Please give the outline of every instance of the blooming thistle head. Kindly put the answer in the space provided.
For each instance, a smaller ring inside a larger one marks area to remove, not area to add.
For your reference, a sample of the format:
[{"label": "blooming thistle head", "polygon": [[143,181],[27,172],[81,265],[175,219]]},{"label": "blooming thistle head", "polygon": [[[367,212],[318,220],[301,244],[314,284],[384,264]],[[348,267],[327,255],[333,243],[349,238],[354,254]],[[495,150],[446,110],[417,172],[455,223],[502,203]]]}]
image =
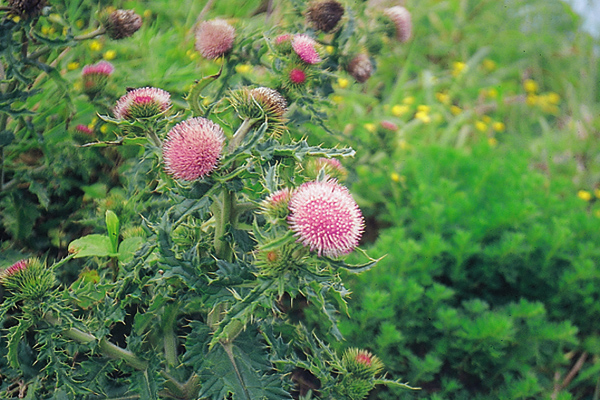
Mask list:
[{"label": "blooming thistle head", "polygon": [[280,136],[287,128],[286,123],[288,119],[284,116],[287,111],[287,101],[279,92],[273,89],[265,87],[259,87],[251,89],[245,87],[231,93],[230,98],[232,105],[238,114],[242,119],[250,119],[265,120],[268,125],[267,131],[274,136]]},{"label": "blooming thistle head", "polygon": [[164,112],[171,107],[170,94],[164,90],[152,87],[144,87],[130,90],[118,100],[113,111],[114,117],[118,119],[125,119],[146,118],[154,116]]},{"label": "blooming thistle head", "polygon": [[223,55],[232,49],[235,36],[235,29],[223,19],[215,19],[201,22],[195,31],[195,48],[201,55],[207,59],[215,59]]},{"label": "blooming thistle head", "polygon": [[163,145],[163,158],[166,171],[175,178],[186,181],[193,181],[204,177],[214,170],[220,158],[225,139],[224,132],[220,126],[205,118],[198,117],[191,118],[176,125],[170,130]]},{"label": "blooming thistle head", "polygon": [[373,355],[370,351],[354,348],[349,348],[344,352],[342,359],[342,364],[348,372],[358,378],[365,379],[369,379],[380,373],[384,366],[380,359]]},{"label": "blooming thistle head", "polygon": [[10,292],[15,296],[21,299],[38,300],[48,293],[53,287],[55,280],[52,271],[36,258],[32,258],[19,261],[6,269],[0,273],[0,283]]},{"label": "blooming thistle head", "polygon": [[309,36],[305,34],[299,34],[294,36],[291,43],[294,51],[302,61],[308,64],[316,64],[322,61],[322,60],[316,48],[318,44],[314,39]]},{"label": "blooming thistle head", "polygon": [[109,76],[113,73],[115,69],[113,65],[109,62],[103,60],[94,65],[87,65],[82,69],[83,91],[90,96],[93,96],[102,91],[107,85]]},{"label": "blooming thistle head", "polygon": [[333,0],[326,0],[322,1],[312,2],[306,12],[306,18],[310,25],[311,25],[316,29],[325,32],[329,32],[333,30],[341,19],[344,13],[344,6],[337,1]]},{"label": "blooming thistle head", "polygon": [[346,169],[342,165],[339,160],[332,158],[318,157],[320,158],[310,158],[306,164],[305,169],[307,176],[314,178],[318,177],[321,171],[322,171],[329,177],[342,181],[346,179],[348,174]]},{"label": "blooming thistle head", "polygon": [[293,194],[289,203],[290,214],[288,220],[291,229],[295,232],[299,242],[308,247],[312,251],[316,251],[319,256],[324,255],[330,257],[335,257],[349,253],[357,246],[364,228],[364,219],[360,210],[347,188],[338,184],[334,178],[324,181],[313,181],[302,184]]},{"label": "blooming thistle head", "polygon": [[386,120],[382,120],[380,123],[381,128],[382,128],[389,131],[396,131],[399,129],[398,125],[393,122]]},{"label": "blooming thistle head", "polygon": [[101,21],[104,26],[109,37],[114,40],[120,40],[131,36],[142,27],[142,19],[140,15],[136,14],[134,10],[125,10],[119,9],[111,12],[110,14],[101,16]]},{"label": "blooming thistle head", "polygon": [[369,79],[372,74],[373,70],[373,66],[370,59],[367,55],[363,53],[359,53],[350,61],[346,69],[349,74],[354,77],[357,82],[362,83]]},{"label": "blooming thistle head", "polygon": [[30,19],[34,18],[40,15],[43,9],[47,4],[47,0],[9,0],[8,3],[14,13],[21,17],[25,18]]},{"label": "blooming thistle head", "polygon": [[394,25],[396,33],[396,39],[403,43],[408,41],[412,36],[412,18],[410,12],[405,8],[401,6],[395,6],[385,10],[384,13],[386,16],[390,18]]}]

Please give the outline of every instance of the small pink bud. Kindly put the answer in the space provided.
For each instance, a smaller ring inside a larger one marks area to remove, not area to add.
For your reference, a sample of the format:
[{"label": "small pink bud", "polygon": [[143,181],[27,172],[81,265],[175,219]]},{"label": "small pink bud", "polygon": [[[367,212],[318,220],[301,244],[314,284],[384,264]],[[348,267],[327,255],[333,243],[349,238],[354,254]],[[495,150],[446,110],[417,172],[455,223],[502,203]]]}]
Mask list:
[{"label": "small pink bud", "polygon": [[86,65],[82,70],[83,90],[87,95],[93,96],[102,91],[107,85],[109,76],[114,72],[114,66],[110,63],[104,60],[92,65]]},{"label": "small pink bud", "polygon": [[390,121],[384,120],[380,122],[381,127],[387,130],[393,131],[397,131],[398,130],[398,126],[394,123]]},{"label": "small pink bud", "polygon": [[290,71],[289,76],[290,81],[294,84],[299,85],[304,84],[306,80],[306,74],[303,70],[295,68]]},{"label": "small pink bud", "polygon": [[93,135],[93,130],[91,129],[87,126],[82,124],[78,124],[75,128],[75,131],[78,133],[90,136]]}]

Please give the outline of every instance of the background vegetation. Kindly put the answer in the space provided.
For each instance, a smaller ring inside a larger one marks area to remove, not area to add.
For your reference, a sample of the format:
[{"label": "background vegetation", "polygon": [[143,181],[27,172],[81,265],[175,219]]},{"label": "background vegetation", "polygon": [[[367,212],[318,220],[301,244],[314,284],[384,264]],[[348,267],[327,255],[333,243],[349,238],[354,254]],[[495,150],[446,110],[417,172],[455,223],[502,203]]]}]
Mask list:
[{"label": "background vegetation", "polygon": [[[348,145],[357,150],[357,158],[345,161],[349,185],[367,220],[364,245],[372,257],[386,256],[374,269],[361,275],[345,277],[352,294],[348,317],[339,324],[347,345],[369,349],[383,360],[390,378],[407,381],[423,390],[410,392],[379,387],[369,399],[600,399],[600,390],[600,156],[600,110],[598,41],[579,30],[580,19],[559,0],[406,0],[414,25],[413,39],[404,45],[390,40],[374,58],[377,69],[365,84],[356,83],[350,75],[340,72],[324,103],[329,131],[307,122],[309,144]],[[19,122],[13,134],[2,125],[1,237],[2,267],[31,254],[57,259],[66,256],[68,243],[86,234],[104,232],[103,217],[107,208],[116,212],[123,228],[137,223],[141,205],[129,188],[137,175],[122,173],[137,165],[138,150],[125,146],[114,149],[74,148],[75,144],[90,141],[75,130],[76,124],[88,125],[96,139],[110,139],[113,128],[97,118],[96,112],[106,113],[127,87],[157,86],[169,91],[179,104],[195,80],[219,70],[218,63],[201,59],[195,51],[192,28],[205,3],[197,1],[154,1],[111,1],[110,6],[135,9],[145,19],[141,30],[124,42],[98,38],[74,47],[62,45],[69,26],[77,36],[92,31],[95,13],[109,2],[52,1],[54,17],[45,19],[39,29],[51,48],[48,59],[58,71],[29,76],[23,65],[24,93],[20,102],[0,103]],[[215,1],[206,17],[225,17],[237,24],[264,25],[258,1]],[[116,67],[105,96],[91,100],[81,92],[81,67],[106,59]],[[257,67],[240,64],[235,79],[249,83],[268,80]],[[77,278],[81,265],[72,260],[62,280],[68,284]],[[378,8],[372,6],[364,16],[354,15],[359,24]],[[276,12],[269,24],[276,24],[281,15]],[[359,44],[369,47],[368,38]]]}]

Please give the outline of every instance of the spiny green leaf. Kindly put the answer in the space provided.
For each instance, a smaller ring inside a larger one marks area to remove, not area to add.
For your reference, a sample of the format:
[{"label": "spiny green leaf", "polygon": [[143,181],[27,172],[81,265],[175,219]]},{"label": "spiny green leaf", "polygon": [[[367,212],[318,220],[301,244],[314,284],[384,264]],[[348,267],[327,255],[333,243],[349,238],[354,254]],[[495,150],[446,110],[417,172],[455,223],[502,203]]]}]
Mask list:
[{"label": "spiny green leaf", "polygon": [[32,319],[28,318],[23,318],[18,320],[18,323],[8,329],[7,340],[7,344],[8,352],[7,357],[9,361],[10,366],[15,369],[19,369],[18,350],[18,346],[26,332],[34,323]]}]

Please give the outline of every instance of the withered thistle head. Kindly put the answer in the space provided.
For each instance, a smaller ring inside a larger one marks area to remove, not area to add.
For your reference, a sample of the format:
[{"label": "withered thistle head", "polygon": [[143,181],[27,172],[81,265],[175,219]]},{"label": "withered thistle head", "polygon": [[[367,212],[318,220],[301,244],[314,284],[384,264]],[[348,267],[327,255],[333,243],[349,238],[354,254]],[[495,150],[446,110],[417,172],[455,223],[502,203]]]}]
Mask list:
[{"label": "withered thistle head", "polygon": [[384,13],[393,23],[395,27],[396,31],[396,38],[401,42],[407,42],[412,36],[412,30],[413,26],[411,13],[405,8],[401,6],[395,6],[385,10]]},{"label": "withered thistle head", "polygon": [[337,1],[333,0],[327,0],[323,1],[312,2],[306,13],[307,20],[314,28],[325,32],[329,32],[333,30],[341,19],[344,13],[344,6]]},{"label": "withered thistle head", "polygon": [[118,40],[132,36],[137,30],[139,30],[142,24],[142,18],[132,10],[124,10],[120,9],[114,11],[104,18],[102,22],[106,29],[109,37],[114,40]]},{"label": "withered thistle head", "polygon": [[40,14],[43,9],[47,4],[47,0],[8,0],[9,5],[14,13],[24,18],[34,18],[40,15]]},{"label": "withered thistle head", "polygon": [[349,63],[347,67],[347,71],[350,75],[354,77],[357,82],[362,83],[369,79],[372,74],[373,70],[373,66],[369,57],[365,53],[360,53],[353,58]]},{"label": "withered thistle head", "polygon": [[268,125],[267,132],[274,136],[279,136],[287,129],[286,125],[287,119],[284,115],[287,111],[287,102],[283,96],[275,90],[270,88],[262,87],[251,89],[245,87],[231,93],[230,98],[231,103],[241,119],[254,119],[266,121]]}]

